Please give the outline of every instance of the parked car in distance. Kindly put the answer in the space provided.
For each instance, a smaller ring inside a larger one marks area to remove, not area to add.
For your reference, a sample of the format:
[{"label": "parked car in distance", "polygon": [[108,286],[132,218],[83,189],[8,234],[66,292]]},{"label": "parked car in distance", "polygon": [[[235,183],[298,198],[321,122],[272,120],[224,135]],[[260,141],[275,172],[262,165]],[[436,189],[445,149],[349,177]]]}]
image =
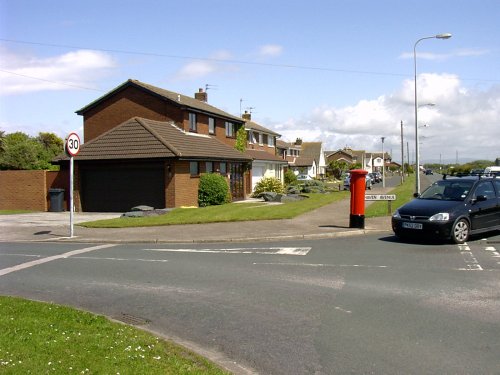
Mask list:
[{"label": "parked car in distance", "polygon": [[313,178],[310,176],[306,174],[301,174],[297,175],[297,180],[300,181],[312,180]]},{"label": "parked car in distance", "polygon": [[[369,175],[368,173],[365,177],[365,189],[371,190],[373,184],[372,179]],[[348,173],[344,179],[344,190],[349,190],[350,188],[350,178],[352,177]]]},{"label": "parked car in distance", "polygon": [[372,179],[372,183],[379,183],[381,181],[379,177],[376,172],[373,172],[368,174],[371,178]]},{"label": "parked car in distance", "polygon": [[484,173],[486,175],[500,175],[500,166],[490,166],[485,168]]},{"label": "parked car in distance", "polygon": [[430,169],[426,169],[425,171],[425,175],[433,175],[433,171]]},{"label": "parked car in distance", "polygon": [[449,239],[458,244],[466,242],[470,235],[496,230],[500,230],[500,177],[469,176],[455,177],[445,177],[441,180],[435,182],[419,196],[396,210],[392,217],[392,228],[397,237],[403,238],[412,236],[431,239]]}]

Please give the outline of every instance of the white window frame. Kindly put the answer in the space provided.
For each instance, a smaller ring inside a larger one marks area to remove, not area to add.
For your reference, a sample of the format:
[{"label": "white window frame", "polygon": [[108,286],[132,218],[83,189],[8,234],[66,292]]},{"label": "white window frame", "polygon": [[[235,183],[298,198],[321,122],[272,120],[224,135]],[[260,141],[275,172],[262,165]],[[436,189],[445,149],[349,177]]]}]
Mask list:
[{"label": "white window frame", "polygon": [[208,120],[208,124],[209,134],[215,134],[216,124],[215,118],[211,117],[209,117]]},{"label": "white window frame", "polygon": [[226,137],[229,137],[234,138],[235,136],[235,127],[234,123],[227,121],[225,123],[225,127]]},{"label": "white window frame", "polygon": [[189,113],[189,130],[193,132],[196,132],[197,130],[197,118],[196,113],[190,112]]},{"label": "white window frame", "polygon": [[275,145],[275,137],[271,135],[268,135],[268,146],[270,147],[274,147]]}]

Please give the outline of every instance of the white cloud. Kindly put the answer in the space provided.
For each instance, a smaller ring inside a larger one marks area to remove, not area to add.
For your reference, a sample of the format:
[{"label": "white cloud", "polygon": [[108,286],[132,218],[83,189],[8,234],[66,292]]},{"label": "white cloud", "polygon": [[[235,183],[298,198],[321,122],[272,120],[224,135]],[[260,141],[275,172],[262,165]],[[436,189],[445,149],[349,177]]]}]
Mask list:
[{"label": "white cloud", "polygon": [[[500,156],[499,120],[500,116],[500,85],[493,86],[485,90],[479,91],[465,88],[457,76],[446,74],[421,74],[417,83],[420,107],[418,111],[419,125],[429,125],[419,129],[421,161],[436,161],[440,159],[454,162],[458,151],[459,160],[494,159]],[[342,108],[328,107],[317,107],[304,119],[292,119],[274,128],[287,140],[291,141],[298,137],[306,141],[323,141],[325,150],[335,150],[346,147],[371,151],[381,151],[381,136],[386,137],[385,144],[386,150],[392,150],[396,161],[401,160],[400,153],[401,142],[400,133],[400,124],[403,120],[405,144],[409,142],[410,154],[414,155],[415,142],[414,107],[414,88],[413,79],[402,82],[401,89],[390,95],[368,100],[363,100],[352,106]],[[424,106],[433,102],[435,106]]]},{"label": "white cloud", "polygon": [[272,44],[268,44],[260,47],[258,52],[260,56],[265,57],[275,57],[280,56],[283,52],[283,47],[279,45]]},{"label": "white cloud", "polygon": [[224,50],[216,52],[205,60],[198,60],[192,61],[184,65],[175,75],[175,79],[180,80],[195,80],[209,75],[214,73],[218,73],[228,71],[233,71],[236,69],[235,65],[228,62],[232,57],[231,53]]},{"label": "white cloud", "polygon": [[95,82],[109,72],[109,69],[116,67],[116,63],[110,55],[102,52],[86,50],[80,50],[56,56],[43,58],[24,54],[19,54],[6,50],[1,50],[2,58],[0,62],[0,94],[6,95],[49,90],[67,90],[82,87],[88,88],[95,86]]}]

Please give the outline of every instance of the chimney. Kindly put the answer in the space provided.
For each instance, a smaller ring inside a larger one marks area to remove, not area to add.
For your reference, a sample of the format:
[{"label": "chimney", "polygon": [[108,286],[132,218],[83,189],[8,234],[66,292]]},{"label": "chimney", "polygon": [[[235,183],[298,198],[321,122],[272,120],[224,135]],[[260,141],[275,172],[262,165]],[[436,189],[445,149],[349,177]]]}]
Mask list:
[{"label": "chimney", "polygon": [[301,138],[297,138],[295,142],[295,145],[301,145],[302,143],[302,139]]},{"label": "chimney", "polygon": [[205,103],[208,101],[208,97],[206,91],[205,91],[201,88],[200,87],[198,92],[194,94],[194,98],[202,102],[206,102]]},{"label": "chimney", "polygon": [[247,121],[250,121],[251,119],[251,113],[249,113],[249,112],[245,110],[244,114],[242,116],[243,119]]}]

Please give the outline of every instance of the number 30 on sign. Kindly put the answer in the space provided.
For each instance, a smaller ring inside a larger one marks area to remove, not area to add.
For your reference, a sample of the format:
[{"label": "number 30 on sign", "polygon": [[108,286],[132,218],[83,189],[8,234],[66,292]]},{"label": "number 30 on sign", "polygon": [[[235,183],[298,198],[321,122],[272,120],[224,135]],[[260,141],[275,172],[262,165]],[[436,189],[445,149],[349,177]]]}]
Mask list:
[{"label": "number 30 on sign", "polygon": [[70,156],[74,156],[79,152],[80,144],[80,140],[79,136],[75,133],[70,133],[67,138],[66,145],[66,149]]}]

